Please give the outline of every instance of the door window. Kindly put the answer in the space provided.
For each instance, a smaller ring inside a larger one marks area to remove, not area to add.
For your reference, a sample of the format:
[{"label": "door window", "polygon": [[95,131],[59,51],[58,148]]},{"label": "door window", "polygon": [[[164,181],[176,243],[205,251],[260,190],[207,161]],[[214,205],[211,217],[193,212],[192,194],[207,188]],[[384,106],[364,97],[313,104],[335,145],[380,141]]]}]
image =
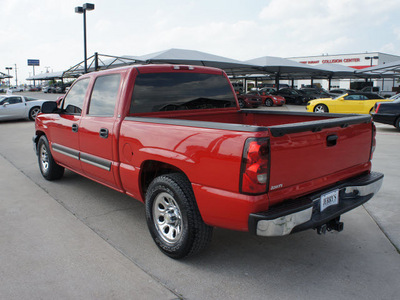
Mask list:
[{"label": "door window", "polygon": [[91,97],[89,108],[88,115],[103,116],[114,116],[114,111],[120,84],[121,74],[112,74],[114,75],[102,76],[97,78],[95,83]]},{"label": "door window", "polygon": [[76,82],[70,90],[66,97],[64,98],[63,107],[65,113],[69,114],[80,115],[82,111],[84,101],[86,93],[87,88],[89,83],[89,78],[85,78]]},{"label": "door window", "polygon": [[21,97],[17,97],[13,96],[15,97],[10,97],[6,99],[5,103],[7,103],[11,105],[12,104],[16,104],[21,103],[23,102]]}]

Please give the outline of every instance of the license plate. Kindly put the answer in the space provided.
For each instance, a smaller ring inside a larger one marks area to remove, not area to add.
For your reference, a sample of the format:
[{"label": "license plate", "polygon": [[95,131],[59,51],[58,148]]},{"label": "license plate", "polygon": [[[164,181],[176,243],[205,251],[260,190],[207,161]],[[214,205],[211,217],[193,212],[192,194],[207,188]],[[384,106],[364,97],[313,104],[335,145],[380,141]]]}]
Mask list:
[{"label": "license plate", "polygon": [[322,195],[320,199],[320,210],[321,212],[327,208],[333,205],[337,205],[339,202],[339,190],[335,190],[328,193]]}]

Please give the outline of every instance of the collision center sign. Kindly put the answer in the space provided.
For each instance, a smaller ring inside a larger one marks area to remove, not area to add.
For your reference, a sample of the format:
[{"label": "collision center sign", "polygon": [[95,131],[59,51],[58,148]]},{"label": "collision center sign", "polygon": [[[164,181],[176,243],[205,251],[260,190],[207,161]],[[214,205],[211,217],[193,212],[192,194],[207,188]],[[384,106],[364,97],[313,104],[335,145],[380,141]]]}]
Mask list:
[{"label": "collision center sign", "polygon": [[40,66],[40,61],[37,59],[28,59],[27,62],[28,66]]},{"label": "collision center sign", "polygon": [[300,63],[309,64],[318,64],[323,63],[321,64],[330,63],[343,63],[360,62],[360,58],[341,58],[337,59],[328,59],[320,60],[304,61],[300,61]]}]

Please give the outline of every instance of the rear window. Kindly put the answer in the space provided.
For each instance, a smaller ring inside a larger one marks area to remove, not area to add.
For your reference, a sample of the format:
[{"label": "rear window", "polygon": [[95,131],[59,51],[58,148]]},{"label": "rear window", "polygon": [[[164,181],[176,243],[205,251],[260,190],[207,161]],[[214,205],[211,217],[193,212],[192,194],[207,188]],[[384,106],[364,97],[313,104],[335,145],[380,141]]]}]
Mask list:
[{"label": "rear window", "polygon": [[130,110],[130,114],[163,111],[182,110],[195,109],[208,109],[230,107],[236,107],[236,101],[229,82],[223,75],[195,73],[174,73],[162,73],[140,74],[136,78]]},{"label": "rear window", "polygon": [[32,101],[39,100],[37,98],[27,97],[25,97],[25,99],[27,102]]}]

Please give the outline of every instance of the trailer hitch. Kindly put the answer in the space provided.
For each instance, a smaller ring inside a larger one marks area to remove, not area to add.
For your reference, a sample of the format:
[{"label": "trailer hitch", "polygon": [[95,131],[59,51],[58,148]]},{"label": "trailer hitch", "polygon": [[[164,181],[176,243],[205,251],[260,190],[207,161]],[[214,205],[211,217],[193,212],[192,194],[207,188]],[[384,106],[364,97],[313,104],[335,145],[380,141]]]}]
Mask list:
[{"label": "trailer hitch", "polygon": [[340,216],[336,218],[331,220],[325,224],[321,225],[317,227],[316,228],[318,234],[325,234],[328,230],[328,232],[335,231],[339,232],[343,230],[344,226],[343,222],[340,222]]}]

